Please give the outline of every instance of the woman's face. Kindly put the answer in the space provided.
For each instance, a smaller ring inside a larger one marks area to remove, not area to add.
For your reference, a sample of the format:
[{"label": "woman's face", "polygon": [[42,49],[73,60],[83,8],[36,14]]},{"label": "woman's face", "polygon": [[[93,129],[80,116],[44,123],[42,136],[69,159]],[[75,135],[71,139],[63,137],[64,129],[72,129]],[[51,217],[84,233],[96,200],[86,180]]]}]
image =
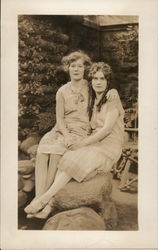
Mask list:
[{"label": "woman's face", "polygon": [[71,80],[75,80],[77,81],[83,79],[84,73],[84,64],[82,59],[79,59],[75,61],[70,64],[69,68],[69,72]]},{"label": "woman's face", "polygon": [[93,75],[92,82],[92,86],[95,92],[99,94],[103,93],[106,89],[107,87],[107,80],[104,75],[102,71],[98,71]]}]

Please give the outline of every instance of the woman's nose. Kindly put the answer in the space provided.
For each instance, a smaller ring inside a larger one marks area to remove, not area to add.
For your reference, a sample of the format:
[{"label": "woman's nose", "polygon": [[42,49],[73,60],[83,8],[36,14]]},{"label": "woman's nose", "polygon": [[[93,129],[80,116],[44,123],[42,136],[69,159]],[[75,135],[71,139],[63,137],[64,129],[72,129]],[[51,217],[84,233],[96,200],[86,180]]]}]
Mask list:
[{"label": "woman's nose", "polygon": [[100,84],[100,80],[98,78],[96,81],[96,84]]},{"label": "woman's nose", "polygon": [[76,67],[75,66],[74,71],[78,71],[79,69],[79,67]]}]

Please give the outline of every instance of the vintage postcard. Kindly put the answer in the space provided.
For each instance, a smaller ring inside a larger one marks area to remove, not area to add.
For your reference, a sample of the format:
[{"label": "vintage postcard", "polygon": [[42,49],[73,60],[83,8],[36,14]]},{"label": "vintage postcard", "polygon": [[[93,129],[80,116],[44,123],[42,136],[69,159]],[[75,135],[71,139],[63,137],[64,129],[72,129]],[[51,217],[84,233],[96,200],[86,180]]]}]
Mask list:
[{"label": "vintage postcard", "polygon": [[158,248],[157,236],[158,228],[157,149],[157,128],[158,96],[157,92],[158,32],[158,5],[155,0],[138,2],[129,0],[109,1],[100,2],[87,0],[83,3],[68,1],[34,1],[4,0],[2,4],[2,22],[1,83],[2,144],[1,232],[1,249],[21,249],[106,248]]}]

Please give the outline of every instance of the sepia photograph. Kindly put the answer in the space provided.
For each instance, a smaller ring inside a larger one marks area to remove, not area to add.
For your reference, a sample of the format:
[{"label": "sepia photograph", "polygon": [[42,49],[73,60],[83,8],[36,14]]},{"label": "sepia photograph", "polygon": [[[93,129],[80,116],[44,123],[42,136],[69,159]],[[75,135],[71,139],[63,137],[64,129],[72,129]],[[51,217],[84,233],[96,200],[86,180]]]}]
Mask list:
[{"label": "sepia photograph", "polygon": [[18,15],[18,85],[19,89],[18,148],[18,228],[26,230],[138,230],[138,97],[138,48],[139,24],[138,16],[92,15]]},{"label": "sepia photograph", "polygon": [[158,31],[158,6],[155,0],[109,0],[100,1],[92,0],[79,1],[65,0],[13,0],[2,0],[1,43],[1,243],[0,248],[5,250],[40,249],[124,249],[140,248],[153,249],[158,247],[157,233],[158,229],[158,209],[157,148],[158,136],[157,131],[158,97],[157,93]]}]

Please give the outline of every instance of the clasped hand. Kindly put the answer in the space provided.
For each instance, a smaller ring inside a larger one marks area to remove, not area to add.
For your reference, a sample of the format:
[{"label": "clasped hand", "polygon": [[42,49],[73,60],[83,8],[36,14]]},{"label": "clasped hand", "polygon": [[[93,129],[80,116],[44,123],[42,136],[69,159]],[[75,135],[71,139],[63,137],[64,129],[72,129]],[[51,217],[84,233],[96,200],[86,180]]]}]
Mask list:
[{"label": "clasped hand", "polygon": [[75,150],[80,148],[84,146],[85,146],[84,141],[80,141],[76,142],[72,137],[68,135],[69,136],[65,136],[64,141],[64,142],[66,146],[66,148],[67,146],[69,150]]},{"label": "clasped hand", "polygon": [[72,139],[72,137],[68,135],[67,135],[65,136],[64,137],[64,142],[65,146],[69,148],[71,146],[76,142]]},{"label": "clasped hand", "polygon": [[85,146],[86,146],[84,142],[82,141],[83,142],[79,142],[75,143],[68,147],[69,149],[73,151],[74,150],[76,150]]}]

